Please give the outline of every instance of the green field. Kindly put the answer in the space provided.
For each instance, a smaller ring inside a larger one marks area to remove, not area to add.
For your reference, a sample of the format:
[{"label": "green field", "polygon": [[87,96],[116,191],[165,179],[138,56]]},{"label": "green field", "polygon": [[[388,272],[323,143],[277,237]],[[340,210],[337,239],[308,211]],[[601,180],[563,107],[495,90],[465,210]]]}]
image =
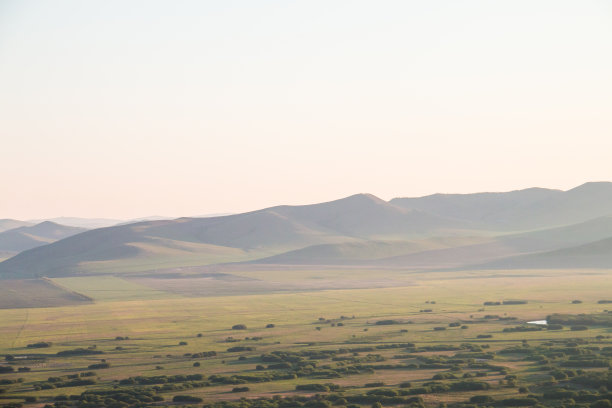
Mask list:
[{"label": "green field", "polygon": [[[522,387],[527,387],[544,405],[543,394],[560,386],[608,395],[603,391],[565,381],[550,381],[550,373],[571,360],[572,354],[557,353],[544,364],[539,359],[525,359],[525,354],[499,353],[510,347],[531,347],[539,357],[561,347],[579,347],[581,354],[610,363],[612,326],[592,325],[581,331],[570,330],[506,331],[532,320],[544,319],[551,314],[600,314],[612,306],[598,302],[612,297],[612,282],[609,271],[581,271],[580,275],[567,271],[496,271],[472,273],[416,273],[380,271],[316,270],[287,271],[265,270],[232,273],[260,282],[305,283],[301,291],[233,296],[196,296],[189,289],[191,277],[183,285],[188,296],[181,296],[179,287],[171,294],[113,276],[55,279],[57,285],[93,298],[94,303],[48,308],[0,309],[0,354],[14,356],[0,365],[13,368],[15,373],[0,374],[0,404],[23,403],[29,396],[30,406],[61,405],[61,395],[76,396],[66,406],[88,406],[79,395],[109,392],[116,388],[128,392],[146,392],[170,406],[175,395],[187,395],[203,399],[204,404],[247,398],[253,406],[252,399],[282,397],[289,406],[300,406],[321,393],[324,405],[341,396],[340,405],[371,406],[378,394],[396,395],[378,399],[387,406],[457,404],[466,402],[474,395],[491,395],[496,401],[527,396]],[[326,278],[358,282],[390,279],[399,286],[367,289],[308,290],[311,282]],[[483,390],[454,390],[468,379],[488,383]],[[157,377],[164,385],[130,383],[130,377]],[[96,354],[57,356],[58,352],[82,348]],[[265,354],[285,353],[278,366],[266,360]],[[68,377],[72,373],[92,383],[70,385]],[[518,299],[527,303],[484,306],[484,302],[499,302]],[[50,342],[50,348],[27,348],[36,342]],[[88,368],[104,359],[110,368]],[[593,367],[584,372],[606,372],[607,367]],[[231,330],[237,324],[247,325],[245,330]],[[77,375],[89,371],[96,372],[90,378]],[[411,388],[401,388],[399,383],[411,381]],[[286,400],[296,395],[303,397],[304,401]],[[436,373],[443,377],[429,384]],[[169,381],[177,375],[193,376]],[[396,324],[376,324],[389,319]],[[196,353],[215,352],[211,357]],[[232,347],[245,347],[236,351],[227,351]],[[248,391],[231,391],[248,386]],[[295,390],[298,385],[305,386],[306,390]]]}]

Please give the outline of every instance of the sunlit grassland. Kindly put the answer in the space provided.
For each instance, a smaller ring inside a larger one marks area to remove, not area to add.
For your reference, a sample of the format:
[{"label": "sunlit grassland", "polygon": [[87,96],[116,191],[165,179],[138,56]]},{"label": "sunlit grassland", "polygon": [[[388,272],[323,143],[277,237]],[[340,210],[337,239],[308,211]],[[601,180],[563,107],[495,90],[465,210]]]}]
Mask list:
[{"label": "sunlit grassland", "polygon": [[[384,288],[313,291],[236,296],[186,297],[165,294],[116,277],[96,277],[55,279],[58,284],[94,298],[96,303],[63,307],[0,310],[0,354],[16,354],[39,353],[51,356],[62,350],[95,346],[103,355],[49,358],[25,375],[21,373],[9,374],[7,378],[27,377],[18,394],[47,398],[61,394],[78,394],[86,389],[102,389],[126,377],[185,374],[254,374],[261,354],[279,350],[292,351],[415,342],[418,346],[468,343],[486,345],[495,350],[527,341],[531,343],[578,337],[593,339],[598,335],[611,336],[612,329],[601,327],[578,333],[570,330],[507,333],[502,330],[532,320],[543,319],[550,313],[590,313],[603,311],[607,305],[598,304],[597,300],[611,298],[612,282],[607,271],[581,271],[580,275],[564,271],[511,271],[416,273],[393,271],[366,271],[328,270],[282,271],[243,271],[244,276],[264,280],[320,279],[324,277],[354,279],[390,279],[396,274],[395,280],[406,282],[403,286]],[[330,380],[296,379],[249,384],[250,392],[238,395],[232,393],[232,384],[174,392],[201,396],[207,400],[262,396],[294,392],[296,385]],[[385,370],[343,377],[331,381],[340,385],[362,387],[365,383],[381,381],[392,387],[403,381],[424,382],[443,369],[420,370]],[[103,357],[112,365],[109,369],[95,370],[98,381],[95,386],[35,391],[30,388],[33,383],[51,377],[86,371]],[[531,375],[526,362],[501,357],[494,362],[524,376]],[[401,358],[402,350],[376,350],[390,365],[411,362]],[[465,400],[465,394],[451,394],[424,396],[428,402],[448,402]],[[510,300],[525,300],[528,304],[484,306],[485,301]],[[187,354],[213,350],[218,353],[216,357],[192,359]],[[502,397],[516,395],[517,390],[497,387],[490,392]],[[39,341],[54,342],[49,349],[27,349],[27,345]],[[233,353],[226,350],[235,345],[254,347],[254,350]],[[504,377],[493,373],[484,379],[493,385]],[[382,319],[394,319],[400,324],[376,325]],[[485,319],[487,315],[517,318],[513,320]],[[247,330],[231,330],[234,324],[246,324]],[[468,328],[448,327],[457,321]],[[346,389],[348,394],[364,391],[360,389]],[[478,338],[481,334],[492,335],[487,339]],[[201,362],[201,367],[193,367],[194,361]],[[571,304],[576,298],[584,303]],[[238,342],[227,342],[230,336]],[[433,330],[443,325],[446,330]],[[130,338],[118,341],[117,336]]]},{"label": "sunlit grassland", "polygon": [[160,291],[113,276],[107,275],[105,276],[79,277],[55,278],[51,281],[69,290],[80,293],[99,301],[139,300],[146,299],[159,299],[173,296],[165,292]]},{"label": "sunlit grassland", "polygon": [[[596,304],[597,300],[611,297],[612,281],[606,271],[593,271],[589,276],[553,271],[527,271],[519,273],[513,272],[487,272],[473,275],[448,273],[413,275],[409,286],[386,288],[349,290],[335,290],[279,294],[193,298],[173,297],[157,298],[165,295],[157,291],[140,289],[137,285],[112,277],[78,278],[57,279],[58,283],[104,302],[74,307],[17,309],[0,310],[2,324],[1,348],[20,346],[39,340],[60,341],[82,341],[122,335],[146,337],[148,341],[165,338],[189,337],[199,332],[206,332],[211,340],[218,340],[215,333],[222,337],[233,324],[243,323],[252,328],[262,327],[269,322],[297,332],[287,336],[305,335],[304,341],[337,341],[358,333],[345,333],[351,327],[352,321],[342,328],[311,333],[315,329],[308,325],[319,317],[334,318],[342,316],[355,316],[358,322],[366,322],[385,317],[411,320],[417,323],[430,321],[445,322],[488,314],[510,315],[522,320],[540,319],[551,313],[581,313],[602,310],[602,305]],[[483,301],[518,299],[528,300],[529,304],[483,307]],[[446,340],[450,332],[420,333],[418,338]],[[576,305],[570,303],[574,298],[584,302]],[[433,313],[419,313],[430,307]],[[274,271],[279,277],[288,274]],[[436,301],[430,306],[426,301]]]}]

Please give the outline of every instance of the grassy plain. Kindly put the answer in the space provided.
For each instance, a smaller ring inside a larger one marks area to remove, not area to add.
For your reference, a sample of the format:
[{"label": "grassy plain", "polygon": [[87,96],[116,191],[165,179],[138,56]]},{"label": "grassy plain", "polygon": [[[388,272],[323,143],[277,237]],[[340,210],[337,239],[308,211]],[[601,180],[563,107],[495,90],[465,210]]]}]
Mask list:
[{"label": "grassy plain", "polygon": [[[271,270],[232,272],[236,275],[262,282],[304,283],[301,291],[233,296],[195,297],[188,278],[185,282],[185,297],[177,290],[170,294],[112,276],[54,279],[57,284],[93,298],[96,303],[50,308],[0,309],[0,355],[35,356],[11,363],[15,367],[29,367],[31,371],[0,375],[0,380],[23,378],[23,382],[8,385],[2,397],[37,397],[38,401],[51,402],[59,395],[77,395],[85,391],[111,389],[117,381],[137,376],[202,374],[205,378],[215,374],[224,376],[253,375],[270,372],[256,369],[257,365],[268,365],[261,360],[261,354],[281,351],[298,353],[352,347],[384,347],[371,352],[358,352],[356,358],[366,359],[370,353],[385,361],[374,364],[398,365],[395,369],[375,369],[328,379],[307,376],[248,384],[249,392],[232,393],[235,384],[215,383],[203,387],[161,391],[167,402],[175,395],[186,394],[213,401],[266,396],[310,395],[314,392],[295,392],[296,385],[329,382],[342,386],[346,396],[364,392],[366,383],[382,382],[396,390],[401,382],[410,381],[414,387],[430,382],[433,374],[449,372],[448,368],[407,368],[406,363],[418,363],[422,357],[445,358],[458,351],[421,351],[412,355],[403,348],[385,349],[384,345],[414,343],[416,348],[444,345],[474,344],[494,351],[528,342],[533,345],[578,338],[597,343],[598,347],[612,346],[611,327],[591,327],[586,331],[550,330],[527,332],[503,332],[527,321],[543,319],[551,313],[599,313],[611,306],[597,302],[612,297],[611,271],[506,271],[423,273],[356,270],[310,270],[293,271]],[[546,376],[534,368],[534,363],[512,355],[495,356],[494,364],[502,366],[522,384],[531,384]],[[93,385],[43,389],[36,386],[49,378],[89,371],[88,367],[103,358],[111,368],[94,369],[96,381]],[[324,279],[334,282],[390,279],[398,287],[324,290],[312,290],[309,284]],[[500,399],[519,396],[517,388],[498,385],[506,376],[489,369],[483,380],[492,386],[486,393]],[[439,392],[422,396],[426,405],[467,400],[470,396],[484,392]],[[94,348],[105,354],[58,357],[56,353],[67,350]],[[484,301],[525,300],[527,304],[483,306]],[[42,341],[52,343],[51,347],[38,349],[26,348],[30,344]],[[323,359],[318,365],[336,368],[345,363]],[[189,355],[214,350],[215,356],[194,358]],[[233,346],[252,347],[238,352],[226,351]],[[246,324],[247,330],[231,330],[235,324]],[[380,320],[393,320],[398,324],[378,325]],[[461,374],[479,371],[465,366]],[[449,323],[459,323],[467,328],[449,327]]]}]

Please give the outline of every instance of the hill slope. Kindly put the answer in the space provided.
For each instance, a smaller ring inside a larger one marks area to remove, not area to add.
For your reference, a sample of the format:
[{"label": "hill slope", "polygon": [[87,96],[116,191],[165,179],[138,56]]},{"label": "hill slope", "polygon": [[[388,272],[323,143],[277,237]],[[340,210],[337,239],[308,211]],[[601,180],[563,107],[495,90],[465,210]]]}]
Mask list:
[{"label": "hill slope", "polygon": [[548,251],[573,246],[586,244],[612,236],[612,217],[602,217],[574,225],[515,234],[500,235],[495,237],[477,236],[460,236],[411,241],[372,241],[353,243],[315,245],[254,261],[256,263],[295,265],[335,265],[339,264],[356,265],[374,265],[390,267],[417,268],[441,268],[458,267],[520,255]]},{"label": "hill slope", "polygon": [[491,262],[478,265],[471,268],[475,269],[563,269],[586,268],[602,268],[607,269],[612,268],[612,237],[587,244],[534,254],[511,257]]},{"label": "hill slope", "polygon": [[536,188],[505,193],[482,193],[466,195],[437,195],[412,199],[397,199],[387,202],[368,194],[359,194],[326,203],[297,206],[279,206],[246,213],[215,217],[149,221],[92,230],[43,246],[27,250],[0,264],[0,277],[9,278],[47,276],[68,276],[86,273],[134,273],[167,268],[241,262],[306,265],[340,264],[411,268],[456,268],[513,259],[522,264],[521,257],[583,245],[612,236],[612,183],[588,183],[568,191],[541,189]]},{"label": "hill slope", "polygon": [[0,219],[0,233],[6,231],[16,228],[24,226],[28,226],[32,225],[31,223],[23,221],[11,219]]},{"label": "hill slope", "polygon": [[439,216],[475,222],[482,228],[516,231],[570,225],[598,217],[612,215],[612,182],[591,182],[567,191],[554,190],[535,188],[504,193],[450,194],[439,194],[417,198],[397,198],[390,200],[392,204],[406,208],[425,210]]},{"label": "hill slope", "polygon": [[9,253],[15,253],[51,243],[56,241],[79,233],[86,230],[82,228],[70,227],[47,221],[36,225],[30,226],[23,226],[8,230],[0,233],[0,252]]},{"label": "hill slope", "polygon": [[115,272],[134,272],[156,268],[160,265],[166,267],[249,260],[317,244],[354,242],[377,237],[403,237],[416,236],[463,226],[461,222],[451,221],[419,211],[402,209],[370,195],[361,194],[330,202],[301,206],[280,206],[247,213],[220,217],[200,218],[183,218],[175,220],[153,221],[111,227],[88,231],[43,247],[31,249],[0,263],[0,275],[7,277],[67,276],[84,272],[108,271],[111,266]]}]

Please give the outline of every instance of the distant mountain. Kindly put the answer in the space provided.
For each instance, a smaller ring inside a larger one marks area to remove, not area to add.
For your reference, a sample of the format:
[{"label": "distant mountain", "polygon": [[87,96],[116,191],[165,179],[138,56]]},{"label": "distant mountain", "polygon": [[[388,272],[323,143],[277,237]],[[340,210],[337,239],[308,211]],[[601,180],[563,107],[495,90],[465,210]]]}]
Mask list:
[{"label": "distant mountain", "polygon": [[481,228],[515,231],[543,228],[575,224],[599,217],[612,215],[612,182],[591,182],[567,191],[534,188],[503,193],[451,194],[439,194],[417,198],[395,198],[390,203],[405,208],[424,210],[439,216],[474,222]]},{"label": "distant mountain", "polygon": [[49,221],[55,223],[68,226],[89,229],[101,228],[116,225],[120,223],[125,222],[125,220],[114,219],[100,218],[90,218],[68,217],[58,217],[54,218],[32,220],[29,220],[30,223],[40,223],[45,221]]},{"label": "distant mountain", "polygon": [[[65,276],[88,273],[140,273],[153,270],[239,262],[297,265],[352,265],[412,269],[440,269],[490,265],[561,265],[596,264],[611,267],[606,254],[596,255],[587,247],[597,243],[612,236],[612,182],[586,183],[568,191],[534,188],[504,193],[457,194],[397,199],[387,202],[368,194],[359,194],[326,203],[297,206],[278,206],[241,214],[203,218],[185,218],[139,222],[96,229],[28,250],[0,263],[0,277]],[[579,247],[573,262],[552,261],[563,258],[559,249]]]},{"label": "distant mountain", "polygon": [[249,263],[258,264],[301,265],[373,265],[394,264],[387,260],[429,252],[442,251],[446,249],[490,242],[493,238],[468,236],[459,236],[457,237],[443,237],[418,239],[411,241],[364,241],[333,244],[325,244],[315,245],[252,261]]},{"label": "distant mountain", "polygon": [[505,221],[499,215],[526,208],[540,201],[563,194],[563,191],[538,188],[532,188],[508,192],[490,192],[467,194],[437,194],[414,198],[393,198],[390,203],[401,207],[426,211],[436,215],[475,222],[482,226],[494,226],[503,225]]},{"label": "distant mountain", "polygon": [[435,269],[459,267],[520,255],[546,251],[577,245],[582,245],[612,236],[612,217],[601,217],[586,222],[563,227],[559,227],[526,232],[493,236],[456,236],[432,238],[413,241],[372,241],[349,243],[315,245],[257,260],[251,263],[262,263],[292,265],[306,264],[311,265],[370,265],[374,266]]},{"label": "distant mountain", "polygon": [[155,221],[171,219],[175,217],[159,216],[153,215],[155,216],[148,216],[125,220],[121,219],[97,218],[62,217],[51,218],[47,219],[30,220],[29,223],[38,223],[46,221],[49,221],[63,225],[90,229],[103,228],[112,226],[129,224],[146,221]]},{"label": "distant mountain", "polygon": [[354,242],[367,239],[415,237],[462,227],[463,223],[434,216],[420,211],[402,209],[370,195],[360,194],[343,199],[320,204],[300,206],[282,206],[241,214],[220,217],[200,218],[183,218],[175,220],[151,221],[91,230],[46,246],[26,251],[0,264],[0,276],[52,276],[104,270],[112,266],[116,272],[131,272],[159,267],[185,266],[199,264],[249,260],[317,244]]},{"label": "distant mountain", "polygon": [[473,269],[566,269],[589,268],[612,268],[612,236],[605,239],[582,245],[533,254],[505,258],[471,267]]},{"label": "distant mountain", "polygon": [[0,233],[5,231],[24,226],[29,226],[33,224],[28,222],[18,220],[10,219],[0,219]]},{"label": "distant mountain", "polygon": [[[396,256],[373,261],[375,265],[386,266],[436,269],[443,268],[471,267],[475,264],[491,262],[508,258],[504,265],[509,265],[513,258],[528,254],[534,254],[574,246],[585,245],[605,238],[612,237],[612,217],[601,217],[596,219],[585,222],[563,227],[545,229],[523,233],[497,236],[487,242],[465,245],[458,245]],[[612,268],[612,264],[608,265]]]},{"label": "distant mountain", "polygon": [[51,243],[79,233],[85,231],[85,229],[61,225],[48,221],[31,226],[23,226],[8,230],[0,233],[0,252],[7,253],[15,253]]}]

